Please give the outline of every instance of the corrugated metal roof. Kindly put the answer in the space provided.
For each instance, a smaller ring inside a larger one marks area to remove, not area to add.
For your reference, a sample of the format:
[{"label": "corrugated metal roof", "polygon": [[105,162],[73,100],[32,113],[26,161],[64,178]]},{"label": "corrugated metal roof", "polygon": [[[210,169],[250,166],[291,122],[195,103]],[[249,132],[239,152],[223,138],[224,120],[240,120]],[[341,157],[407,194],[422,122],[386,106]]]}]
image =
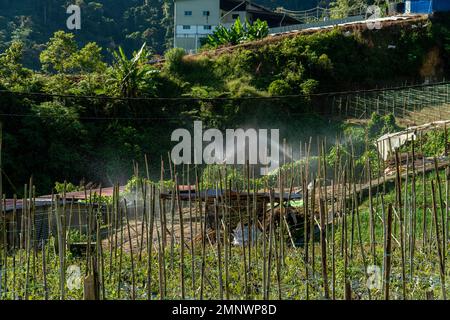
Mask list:
[{"label": "corrugated metal roof", "polygon": [[[66,193],[65,198],[67,201],[76,200],[87,200],[91,193],[104,196],[113,196],[114,187],[109,187],[107,188],[99,188],[85,191],[70,192]],[[52,198],[56,195],[44,195],[33,199],[35,208],[36,207],[48,206],[52,204]],[[12,211],[14,208],[14,199],[6,199],[4,211]],[[21,210],[24,205],[24,199],[16,199],[16,205],[15,203],[16,210]],[[125,186],[119,186],[119,192],[123,192],[125,190]],[[60,203],[62,203],[62,194],[59,194],[60,199]]]},{"label": "corrugated metal roof", "polygon": [[[191,192],[191,199],[193,202],[197,198],[204,200],[208,199],[213,200],[216,196],[219,197],[236,198],[238,197],[243,200],[247,198],[247,192],[227,191],[212,189],[197,192]],[[281,193],[273,193],[273,199],[275,202],[280,199],[280,195],[284,201],[291,200],[297,200],[302,199],[302,195],[298,193]],[[255,193],[250,193],[250,198],[256,197],[259,200],[270,201],[270,197],[269,193],[261,192]],[[185,201],[189,201],[189,193],[180,193],[180,200]],[[171,198],[172,193],[162,193],[161,196],[163,198]]]},{"label": "corrugated metal roof", "polygon": [[[37,207],[48,206],[52,203],[51,199],[35,198],[34,201],[34,206]],[[4,203],[5,203],[5,207],[4,210],[7,211],[12,211],[14,208],[14,199],[6,199]],[[17,199],[15,205],[16,210],[22,210],[22,209],[24,205],[24,200],[22,199]],[[28,206],[30,205],[30,201],[28,199]]]},{"label": "corrugated metal roof", "polygon": [[272,10],[256,3],[250,1],[240,0],[220,0],[220,8],[225,11],[231,12],[240,11],[246,11],[253,14],[258,15],[264,16],[268,17],[269,16],[280,21],[277,23],[290,24],[300,23],[301,22],[289,15],[282,13],[275,12]]},{"label": "corrugated metal roof", "polygon": [[[86,200],[89,198],[90,194],[94,195],[95,194],[110,197],[112,197],[114,192],[114,187],[110,187],[106,188],[98,188],[84,191],[70,192],[66,193],[65,198],[67,202],[73,200],[77,201],[82,200]],[[14,208],[14,201],[16,201],[15,206],[16,210],[21,210],[24,205],[24,199],[6,199],[4,203],[5,203],[4,211],[12,211]],[[55,197],[55,195],[44,195],[33,199],[35,207],[50,206],[52,203],[52,197]],[[195,185],[181,185],[177,188],[183,193],[188,193],[190,188],[191,192],[195,194]],[[119,192],[122,193],[125,191],[126,186],[119,186]],[[61,205],[63,199],[63,195],[59,194]]]},{"label": "corrugated metal roof", "polygon": [[[94,195],[95,194],[105,196],[113,196],[114,191],[114,187],[109,187],[107,188],[102,188],[92,189],[84,191],[70,192],[66,193],[65,198],[71,200],[69,199],[80,200],[85,200],[89,198],[90,194]],[[45,195],[38,198],[45,199],[51,199],[53,195]],[[120,186],[119,188],[119,192],[124,192],[125,190],[125,186]],[[60,194],[58,195],[61,197],[64,195]]]}]

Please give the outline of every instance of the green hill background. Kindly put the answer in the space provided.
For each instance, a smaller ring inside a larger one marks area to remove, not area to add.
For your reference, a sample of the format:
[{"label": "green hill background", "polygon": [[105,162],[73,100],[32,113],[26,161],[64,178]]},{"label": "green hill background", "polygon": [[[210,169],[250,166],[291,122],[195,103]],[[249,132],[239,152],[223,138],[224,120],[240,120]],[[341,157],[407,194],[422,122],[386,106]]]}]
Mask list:
[{"label": "green hill background", "polygon": [[[82,7],[82,29],[74,32],[80,45],[90,42],[97,42],[104,50],[115,49],[121,44],[127,54],[138,49],[145,42],[153,52],[161,54],[171,46],[172,30],[173,0],[100,0],[94,1],[83,0],[75,2]],[[39,68],[38,54],[43,50],[43,46],[56,30],[66,30],[67,6],[75,1],[59,0],[0,0],[0,52],[8,48],[13,40],[22,40],[26,45],[25,56],[26,66],[35,69]],[[275,0],[261,0],[255,2],[262,5],[273,8],[281,6],[294,10],[308,9],[317,5],[317,0],[297,1]]]}]

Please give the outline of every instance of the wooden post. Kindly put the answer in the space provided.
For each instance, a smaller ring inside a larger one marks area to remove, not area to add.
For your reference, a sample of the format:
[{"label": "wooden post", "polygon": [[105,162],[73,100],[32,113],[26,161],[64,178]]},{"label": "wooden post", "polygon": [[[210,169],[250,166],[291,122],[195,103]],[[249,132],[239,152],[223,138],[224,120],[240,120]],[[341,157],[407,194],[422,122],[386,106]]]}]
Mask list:
[{"label": "wooden post", "polygon": [[327,252],[326,247],[327,249],[326,240],[326,234],[325,215],[325,208],[324,200],[320,198],[320,214],[321,236],[320,235],[321,242],[321,251],[322,271],[323,285],[324,291],[324,295],[325,299],[329,300],[329,288],[328,284],[327,265],[327,261],[326,256]]},{"label": "wooden post", "polygon": [[386,244],[384,254],[384,287],[385,289],[384,294],[384,298],[385,300],[389,300],[390,279],[391,257],[391,253],[392,231],[392,206],[393,205],[389,204],[388,211],[387,223],[385,235],[386,240],[385,242]]},{"label": "wooden post", "polygon": [[99,300],[99,282],[96,263],[96,259],[93,255],[90,260],[91,267],[90,268],[91,272],[84,278],[84,300]]}]

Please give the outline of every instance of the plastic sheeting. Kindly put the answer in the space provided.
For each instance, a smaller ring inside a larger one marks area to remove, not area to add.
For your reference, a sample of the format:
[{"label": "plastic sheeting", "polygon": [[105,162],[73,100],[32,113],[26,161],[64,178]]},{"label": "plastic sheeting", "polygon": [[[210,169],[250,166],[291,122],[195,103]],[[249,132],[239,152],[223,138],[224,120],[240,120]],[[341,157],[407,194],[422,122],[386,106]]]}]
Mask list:
[{"label": "plastic sheeting", "polygon": [[439,12],[450,11],[450,0],[407,0],[405,3],[405,13],[430,14],[434,12]]},{"label": "plastic sheeting", "polygon": [[408,0],[410,1],[406,1],[405,9],[405,13],[410,14],[408,13],[425,14],[431,14],[433,11],[433,1],[431,0]]},{"label": "plastic sheeting", "polygon": [[384,135],[377,140],[377,148],[380,154],[385,162],[388,158],[390,153],[394,152],[397,149],[403,145],[407,142],[416,139],[416,134],[408,132],[403,134],[393,134],[396,136],[392,136],[392,134],[388,134]]},{"label": "plastic sheeting", "polygon": [[[247,245],[247,244],[249,240],[249,226],[245,225],[242,229],[240,221],[237,226],[233,231],[233,236],[234,238],[232,244],[235,246],[240,246]],[[258,240],[257,239],[261,233],[257,228],[258,227],[254,226],[252,228],[252,242],[256,240]],[[242,234],[242,230],[243,228],[243,232]]]},{"label": "plastic sheeting", "polygon": [[443,120],[427,123],[422,125],[411,127],[403,131],[394,133],[386,134],[377,139],[375,144],[383,160],[387,160],[389,154],[397,149],[409,141],[416,139],[416,134],[419,132],[424,132],[436,129],[437,128],[447,128],[450,124],[450,120]]},{"label": "plastic sheeting", "polygon": [[434,0],[433,3],[433,8],[435,12],[446,11],[450,11],[450,1],[446,0]]}]

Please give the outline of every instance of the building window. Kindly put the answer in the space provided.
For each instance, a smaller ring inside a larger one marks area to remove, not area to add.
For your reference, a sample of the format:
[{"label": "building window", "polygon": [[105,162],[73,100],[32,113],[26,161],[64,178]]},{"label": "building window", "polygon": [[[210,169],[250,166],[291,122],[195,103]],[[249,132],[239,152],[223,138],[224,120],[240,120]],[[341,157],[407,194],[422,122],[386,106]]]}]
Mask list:
[{"label": "building window", "polygon": [[232,19],[236,20],[237,19],[238,19],[240,15],[238,14],[232,14]]},{"label": "building window", "polygon": [[185,11],[184,14],[186,16],[192,16],[192,11]]},{"label": "building window", "polygon": [[210,25],[204,25],[204,30],[211,30],[212,28],[212,26]]},{"label": "building window", "polygon": [[191,28],[191,26],[189,25],[183,25],[183,30],[190,30]]},{"label": "building window", "polygon": [[208,16],[206,17],[210,16],[210,11],[203,11],[203,16]]}]

